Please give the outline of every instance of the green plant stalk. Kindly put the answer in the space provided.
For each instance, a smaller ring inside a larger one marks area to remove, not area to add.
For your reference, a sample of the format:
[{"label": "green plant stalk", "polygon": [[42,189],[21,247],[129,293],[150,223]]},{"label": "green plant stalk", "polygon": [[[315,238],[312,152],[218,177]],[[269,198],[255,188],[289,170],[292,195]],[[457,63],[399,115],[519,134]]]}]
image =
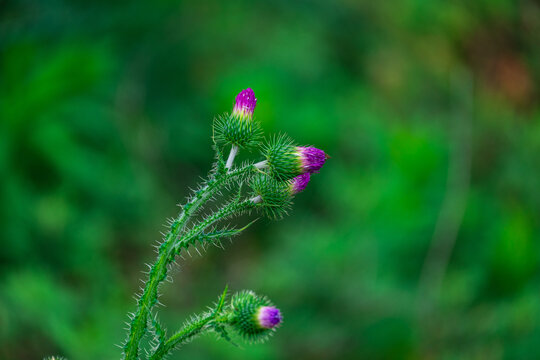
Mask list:
[{"label": "green plant stalk", "polygon": [[215,223],[221,220],[234,214],[242,213],[244,211],[251,209],[257,205],[250,199],[239,202],[234,201],[226,205],[218,211],[212,214],[205,219],[198,225],[191,230],[179,243],[182,248],[186,244],[194,237],[198,235],[206,229]]},{"label": "green plant stalk", "polygon": [[[184,210],[173,223],[169,232],[166,236],[164,241],[160,247],[157,260],[151,268],[148,280],[141,296],[138,301],[137,309],[131,321],[128,339],[124,347],[124,360],[137,360],[140,342],[146,331],[147,327],[148,317],[151,309],[157,302],[159,284],[166,278],[168,265],[173,261],[176,251],[176,242],[188,220],[197,210],[201,206],[229,181],[248,173],[256,168],[252,164],[242,168],[226,173],[218,173],[213,180],[208,181],[207,186],[197,192],[191,201],[184,205]],[[212,220],[209,224],[203,227],[201,231],[220,218],[214,218],[219,212],[211,216]],[[233,209],[230,208],[222,213],[229,213],[220,217],[231,215]],[[187,242],[180,240],[179,242],[187,247]],[[192,230],[186,239],[193,235]],[[202,223],[206,223],[208,219],[205,219]],[[200,227],[199,224],[194,230]]]},{"label": "green plant stalk", "polygon": [[227,288],[226,288],[214,310],[201,316],[195,321],[186,324],[168,339],[163,342],[161,342],[150,357],[150,360],[161,360],[171,351],[175,348],[189,341],[198,335],[202,334],[207,331],[212,330],[212,324],[217,325],[226,323],[230,323],[232,314],[231,315],[230,308],[228,311],[222,312],[227,292]]},{"label": "green plant stalk", "polygon": [[162,359],[172,350],[177,346],[183,343],[188,341],[207,330],[208,330],[208,323],[212,321],[217,315],[212,313],[213,314],[208,314],[197,321],[186,326],[177,332],[173,335],[165,342],[160,344],[154,353],[150,358],[152,360],[158,360]]}]

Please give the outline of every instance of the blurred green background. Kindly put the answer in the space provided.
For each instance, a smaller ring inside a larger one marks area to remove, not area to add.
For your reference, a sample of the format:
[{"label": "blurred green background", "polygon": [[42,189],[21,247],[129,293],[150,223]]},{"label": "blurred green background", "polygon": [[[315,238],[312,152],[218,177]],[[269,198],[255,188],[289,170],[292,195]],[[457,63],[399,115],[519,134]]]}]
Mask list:
[{"label": "blurred green background", "polygon": [[320,174],[314,176],[307,191],[298,196],[293,213],[280,222],[260,221],[223,250],[211,247],[205,255],[183,259],[172,283],[163,287],[161,317],[173,331],[189,313],[204,311],[228,283],[233,291],[248,288],[269,296],[284,311],[285,323],[269,343],[236,348],[211,336],[201,337],[171,357],[198,359],[540,359],[539,242],[540,180],[540,4],[533,0],[383,1],[94,1],[0,1],[0,359],[37,359],[57,353],[72,360],[119,359],[127,312],[136,309],[132,294],[139,288],[145,263],[154,260],[153,248],[167,217],[175,216],[181,203],[212,164],[211,122],[214,115],[231,109],[237,92],[251,86],[259,99],[256,114],[267,134],[285,131],[301,143],[323,148],[332,156]]}]

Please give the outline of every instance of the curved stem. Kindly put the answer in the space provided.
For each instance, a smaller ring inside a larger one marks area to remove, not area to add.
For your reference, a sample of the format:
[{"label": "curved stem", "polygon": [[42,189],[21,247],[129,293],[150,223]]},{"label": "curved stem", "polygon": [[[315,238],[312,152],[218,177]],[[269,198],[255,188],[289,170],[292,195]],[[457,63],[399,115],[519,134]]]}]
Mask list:
[{"label": "curved stem", "polygon": [[202,334],[207,331],[213,329],[209,325],[210,323],[219,324],[223,324],[230,323],[231,314],[226,313],[224,314],[220,314],[213,312],[215,313],[208,313],[200,317],[200,319],[192,323],[186,325],[179,330],[167,340],[159,345],[152,355],[150,356],[150,360],[161,360],[171,351],[180,345],[187,342],[196,336]]},{"label": "curved stem", "polygon": [[170,230],[160,248],[157,260],[150,270],[149,277],[142,294],[138,301],[137,309],[131,321],[128,339],[124,347],[124,360],[134,360],[138,358],[139,344],[147,329],[147,322],[150,310],[157,302],[159,284],[166,278],[168,265],[174,260],[175,252],[175,244],[184,227],[189,219],[198,209],[202,205],[224,185],[229,181],[235,178],[244,175],[255,168],[251,165],[239,169],[226,174],[218,174],[215,178],[210,180],[205,187],[196,193],[192,200],[184,206],[184,210],[173,223]]},{"label": "curved stem", "polygon": [[207,325],[217,314],[208,314],[197,321],[191,324],[187,325],[183,328],[170,337],[167,341],[159,345],[155,352],[150,358],[152,360],[159,360],[161,359],[177,346],[185,342],[207,330]]}]

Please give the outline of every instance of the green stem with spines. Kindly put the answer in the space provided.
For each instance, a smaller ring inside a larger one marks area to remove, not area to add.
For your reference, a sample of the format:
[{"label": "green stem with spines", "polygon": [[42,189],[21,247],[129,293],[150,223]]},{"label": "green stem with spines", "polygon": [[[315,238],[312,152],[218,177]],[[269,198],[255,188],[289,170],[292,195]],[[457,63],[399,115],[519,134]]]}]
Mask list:
[{"label": "green stem with spines", "polygon": [[251,200],[245,200],[243,201],[233,201],[229,203],[222,208],[218,211],[210,215],[188,233],[184,237],[177,245],[177,250],[179,253],[181,249],[188,246],[192,238],[198,235],[206,229],[215,223],[231,215],[241,213],[245,211],[255,207],[257,205]]},{"label": "green stem with spines", "polygon": [[198,335],[200,335],[212,329],[211,323],[229,323],[229,315],[227,314],[218,316],[218,314],[207,314],[198,320],[183,327],[163,343],[159,345],[153,354],[151,355],[150,360],[158,360],[162,359],[171,351],[176,347]]},{"label": "green stem with spines", "polygon": [[207,316],[203,317],[197,321],[183,328],[176,333],[172,336],[165,342],[160,344],[154,353],[150,358],[152,360],[157,360],[161,359],[177,346],[183,342],[190,340],[193,337],[202,333],[207,325],[215,316],[214,314],[208,314]]},{"label": "green stem with spines", "polygon": [[224,323],[230,322],[231,310],[229,307],[225,312],[223,310],[228,290],[227,286],[212,311],[206,313],[187,323],[167,340],[160,341],[154,352],[150,357],[150,360],[159,360],[163,358],[172,350],[183,343],[187,342],[194,337],[212,328],[210,324],[214,323],[214,327]]},{"label": "green stem with spines", "polygon": [[[170,229],[159,249],[157,260],[151,268],[148,280],[146,283],[142,294],[138,301],[137,309],[131,321],[128,339],[124,347],[124,360],[137,360],[140,342],[146,331],[147,327],[148,317],[151,309],[157,302],[159,284],[166,278],[168,265],[174,260],[175,255],[179,249],[175,250],[177,241],[181,243],[182,239],[178,239],[184,227],[191,216],[210,198],[221,188],[229,182],[239,177],[243,176],[256,169],[253,165],[249,165],[242,168],[224,173],[219,172],[211,179],[207,183],[205,187],[195,193],[194,197],[183,207],[183,211],[179,216],[172,224]],[[212,223],[218,220],[211,216],[213,220],[210,222]],[[228,212],[232,210],[232,208],[225,211]],[[206,219],[201,223],[206,223]]]}]

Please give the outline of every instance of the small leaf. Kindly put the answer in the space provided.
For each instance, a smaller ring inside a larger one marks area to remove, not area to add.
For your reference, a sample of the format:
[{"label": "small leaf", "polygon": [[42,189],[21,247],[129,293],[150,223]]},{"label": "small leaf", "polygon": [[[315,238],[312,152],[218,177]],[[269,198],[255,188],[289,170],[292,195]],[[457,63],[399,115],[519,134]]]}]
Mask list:
[{"label": "small leaf", "polygon": [[228,286],[227,284],[224,290],[219,299],[215,309],[213,313],[214,316],[221,312],[225,304],[225,302],[228,290]]},{"label": "small leaf", "polygon": [[203,243],[207,241],[217,241],[223,238],[229,238],[238,235],[245,230],[255,222],[259,219],[255,219],[243,227],[238,229],[232,228],[234,229],[229,229],[225,228],[220,230],[213,231],[209,233],[201,233],[189,239],[185,239],[177,245],[177,252],[181,250],[181,248],[185,247],[187,243],[192,244],[198,241],[198,242]]},{"label": "small leaf", "polygon": [[233,342],[226,329],[222,324],[213,323],[212,326],[213,330],[215,331],[219,338],[220,338],[228,342],[234,346],[237,347],[239,346],[234,342]]},{"label": "small leaf", "polygon": [[153,317],[152,322],[153,327],[151,331],[153,332],[155,338],[160,345],[165,342],[166,338],[166,331],[162,327],[158,320],[154,318]]}]

